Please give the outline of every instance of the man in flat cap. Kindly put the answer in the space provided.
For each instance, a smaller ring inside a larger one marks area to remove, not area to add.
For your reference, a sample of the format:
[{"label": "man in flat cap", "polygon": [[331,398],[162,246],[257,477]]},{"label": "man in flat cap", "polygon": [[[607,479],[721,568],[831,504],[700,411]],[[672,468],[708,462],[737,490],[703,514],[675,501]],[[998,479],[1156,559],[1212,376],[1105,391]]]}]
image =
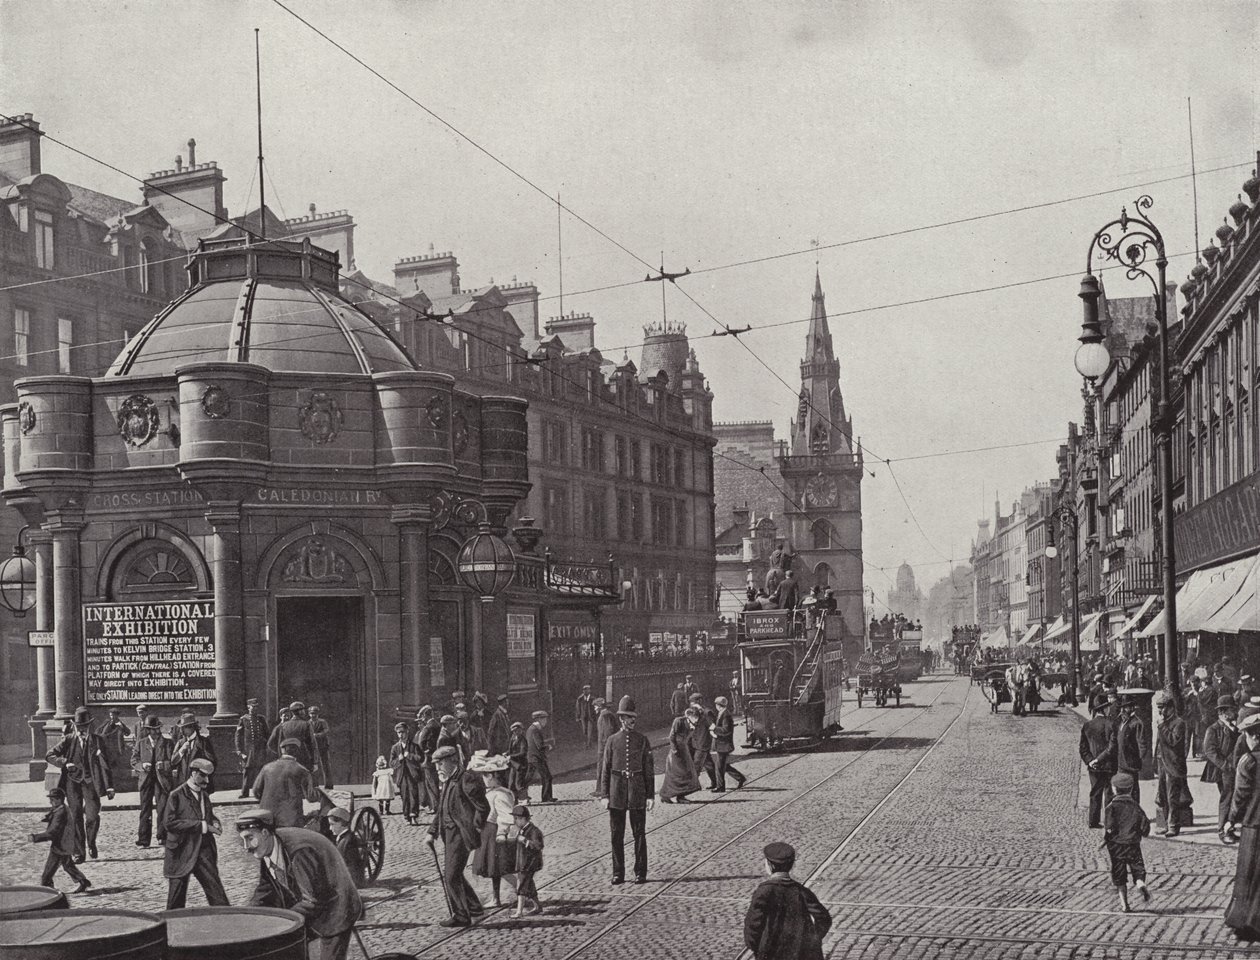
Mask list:
[{"label": "man in flat cap", "polygon": [[245,850],[259,862],[259,881],[249,905],[291,910],[302,916],[306,923],[307,955],[311,960],[343,960],[347,957],[355,923],[363,916],[364,908],[353,878],[335,844],[317,831],[301,828],[276,826],[270,810],[260,808],[245,812],[236,819],[235,826]]},{"label": "man in flat cap", "polygon": [[758,960],[823,960],[822,942],[832,923],[831,915],[814,893],[790,876],[796,857],[795,849],[787,843],[776,842],[766,846],[763,851],[768,879],[760,884],[754,893],[745,918],[744,931],[745,944]]},{"label": "man in flat cap", "polygon": [[497,705],[488,722],[487,731],[488,748],[490,755],[507,756],[510,740],[511,721],[508,709],[509,699],[507,694],[499,694],[497,698]]},{"label": "man in flat cap", "polygon": [[587,684],[582,687],[581,692],[575,701],[574,718],[583,736],[586,747],[590,747],[594,730],[595,714],[591,686]]},{"label": "man in flat cap", "polygon": [[281,742],[281,756],[263,767],[253,784],[254,794],[264,808],[272,811],[276,825],[284,827],[300,827],[305,825],[306,817],[303,807],[304,801],[310,803],[318,802],[319,797],[313,775],[296,757],[301,745],[297,738],[287,738]]},{"label": "man in flat cap", "polygon": [[222,827],[211,802],[209,784],[215,766],[203,757],[190,761],[188,780],[171,792],[167,805],[164,865],[164,875],[168,881],[167,910],[185,907],[190,875],[198,879],[209,906],[225,906],[229,903],[218,872],[216,837],[222,834]]},{"label": "man in flat cap", "polygon": [[316,767],[321,771],[323,784],[326,789],[333,789],[334,785],[330,765],[331,725],[322,715],[322,711],[320,707],[313,705],[308,708],[309,719],[316,749],[315,762]]},{"label": "man in flat cap", "polygon": [[248,798],[252,784],[263,767],[268,761],[268,742],[270,728],[266,717],[258,712],[258,698],[249,698],[246,702],[246,713],[240,717],[234,736],[234,746],[241,764],[242,776],[240,798]]},{"label": "man in flat cap", "polygon": [[73,729],[46,754],[46,762],[62,770],[56,786],[64,791],[71,821],[75,830],[75,863],[84,863],[84,851],[94,860],[98,855],[96,844],[100,821],[100,798],[103,793],[113,800],[115,794],[111,770],[105,755],[103,740],[92,731],[92,716],[85,706],[75,710]]},{"label": "man in flat cap", "polygon": [[307,717],[305,704],[301,701],[294,701],[288,706],[293,715],[291,719],[282,721],[272,731],[267,745],[274,755],[280,755],[280,744],[283,740],[292,738],[298,740],[300,745],[296,755],[299,762],[318,776],[318,762],[319,754],[312,726]]},{"label": "man in flat cap", "polygon": [[634,853],[634,883],[639,884],[646,882],[647,868],[646,815],[654,806],[655,786],[653,759],[648,738],[636,730],[637,716],[635,701],[629,696],[622,696],[617,713],[621,729],[609,737],[599,762],[597,777],[597,794],[609,815],[613,871],[612,885],[621,885],[625,878],[624,839],[627,813],[631,824]]},{"label": "man in flat cap", "polygon": [[136,845],[140,847],[150,847],[153,836],[153,821],[156,813],[158,844],[164,843],[165,833],[164,823],[167,800],[174,785],[172,761],[173,742],[163,734],[160,717],[150,713],[145,718],[141,735],[132,749],[131,766],[137,778],[139,790],[139,824]]},{"label": "man in flat cap", "polygon": [[[202,731],[196,716],[190,712],[184,712],[178,721],[179,734],[172,751],[172,761],[176,783],[187,782],[193,761],[199,759],[207,760],[213,769],[217,767],[217,755],[208,733]],[[208,792],[213,792],[214,787],[212,781],[207,788]]]},{"label": "man in flat cap", "polygon": [[1234,699],[1227,693],[1217,698],[1217,720],[1209,726],[1204,736],[1205,765],[1201,775],[1202,782],[1215,783],[1218,787],[1218,835],[1223,843],[1229,842],[1223,828],[1228,820],[1235,782],[1237,757],[1235,749],[1240,738],[1235,720],[1236,710]]},{"label": "man in flat cap", "polygon": [[430,814],[436,807],[440,786],[432,756],[438,745],[438,741],[442,732],[442,725],[434,714],[433,708],[426,704],[416,714],[416,732],[413,739],[419,749],[421,780],[418,793],[418,802]]},{"label": "man in flat cap", "polygon": [[[549,714],[543,710],[535,710],[532,714],[532,722],[526,731],[526,740],[528,769],[526,789],[535,782],[541,783],[540,803],[554,803],[553,783],[546,753],[552,748],[545,733],[549,720]],[[528,802],[527,794],[524,802]]]},{"label": "man in flat cap", "polygon": [[470,854],[478,847],[481,831],[490,810],[481,775],[459,768],[456,747],[447,744],[438,748],[433,756],[441,786],[436,813],[428,829],[427,844],[432,848],[439,836],[443,843],[444,862],[443,866],[444,884],[451,914],[441,925],[448,927],[470,926],[474,917],[484,913],[484,908],[464,875]]},{"label": "man in flat cap", "polygon": [[436,749],[449,746],[454,749],[456,762],[461,770],[465,770],[472,755],[471,742],[462,730],[458,715],[447,713],[440,718],[440,729],[436,743]]}]

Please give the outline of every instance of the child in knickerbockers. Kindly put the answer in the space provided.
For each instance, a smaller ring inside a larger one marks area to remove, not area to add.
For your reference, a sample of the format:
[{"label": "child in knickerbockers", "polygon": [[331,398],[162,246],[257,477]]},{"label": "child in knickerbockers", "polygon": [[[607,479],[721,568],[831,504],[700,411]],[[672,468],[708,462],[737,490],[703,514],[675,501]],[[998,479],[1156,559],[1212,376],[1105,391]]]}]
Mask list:
[{"label": "child in knickerbockers", "polygon": [[1130,912],[1126,880],[1128,875],[1132,876],[1135,887],[1147,902],[1152,897],[1146,883],[1146,873],[1141,848],[1141,838],[1150,834],[1150,820],[1132,794],[1134,784],[1133,775],[1121,772],[1111,778],[1116,797],[1106,806],[1104,816],[1105,837],[1103,844],[1109,854],[1112,880],[1118,891],[1122,912]]},{"label": "child in knickerbockers", "polygon": [[518,804],[512,810],[514,826],[511,832],[516,834],[517,903],[513,917],[521,918],[528,903],[530,915],[542,912],[534,877],[543,865],[543,853],[544,837],[540,829],[532,823],[530,811],[526,805]]}]

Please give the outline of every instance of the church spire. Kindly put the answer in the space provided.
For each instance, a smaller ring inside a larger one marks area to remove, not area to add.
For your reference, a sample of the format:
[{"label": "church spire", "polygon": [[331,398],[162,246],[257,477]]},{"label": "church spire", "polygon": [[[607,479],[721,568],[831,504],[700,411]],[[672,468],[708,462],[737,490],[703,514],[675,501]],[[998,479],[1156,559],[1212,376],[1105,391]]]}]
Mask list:
[{"label": "church spire", "polygon": [[811,315],[801,367],[802,384],[797,417],[793,423],[792,438],[792,452],[794,456],[845,453],[852,453],[852,424],[846,419],[839,384],[839,363],[834,354],[820,274],[816,268]]}]

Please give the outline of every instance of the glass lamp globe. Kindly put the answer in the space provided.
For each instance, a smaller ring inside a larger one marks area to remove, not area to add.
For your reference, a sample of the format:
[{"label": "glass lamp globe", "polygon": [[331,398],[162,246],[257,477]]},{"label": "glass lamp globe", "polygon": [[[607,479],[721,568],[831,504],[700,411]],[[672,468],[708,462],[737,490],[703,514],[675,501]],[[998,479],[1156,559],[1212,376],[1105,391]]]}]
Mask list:
[{"label": "glass lamp globe", "polygon": [[1046,557],[1052,559],[1056,558],[1058,554],[1058,549],[1052,545],[1046,547],[1044,552]]},{"label": "glass lamp globe", "polygon": [[1077,371],[1081,376],[1089,380],[1095,380],[1104,375],[1110,365],[1110,355],[1105,343],[1084,341],[1080,345],[1075,353],[1074,364]]}]

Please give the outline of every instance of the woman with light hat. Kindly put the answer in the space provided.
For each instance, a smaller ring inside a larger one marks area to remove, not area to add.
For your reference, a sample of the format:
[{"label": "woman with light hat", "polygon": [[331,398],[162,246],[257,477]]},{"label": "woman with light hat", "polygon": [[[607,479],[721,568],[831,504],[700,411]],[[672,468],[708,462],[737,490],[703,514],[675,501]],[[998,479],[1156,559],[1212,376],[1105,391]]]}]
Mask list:
[{"label": "woman with light hat", "polygon": [[502,906],[500,892],[502,876],[516,873],[515,858],[515,844],[507,843],[509,830],[513,824],[512,811],[517,799],[507,785],[508,759],[501,755],[488,755],[488,751],[482,750],[473,755],[468,771],[482,775],[490,811],[482,827],[480,843],[473,860],[473,871],[476,876],[491,879],[495,905]]},{"label": "woman with light hat", "polygon": [[1226,826],[1226,835],[1238,833],[1238,849],[1234,889],[1224,919],[1239,940],[1260,941],[1260,714],[1253,714],[1238,724],[1246,749],[1238,763],[1229,820]]}]

